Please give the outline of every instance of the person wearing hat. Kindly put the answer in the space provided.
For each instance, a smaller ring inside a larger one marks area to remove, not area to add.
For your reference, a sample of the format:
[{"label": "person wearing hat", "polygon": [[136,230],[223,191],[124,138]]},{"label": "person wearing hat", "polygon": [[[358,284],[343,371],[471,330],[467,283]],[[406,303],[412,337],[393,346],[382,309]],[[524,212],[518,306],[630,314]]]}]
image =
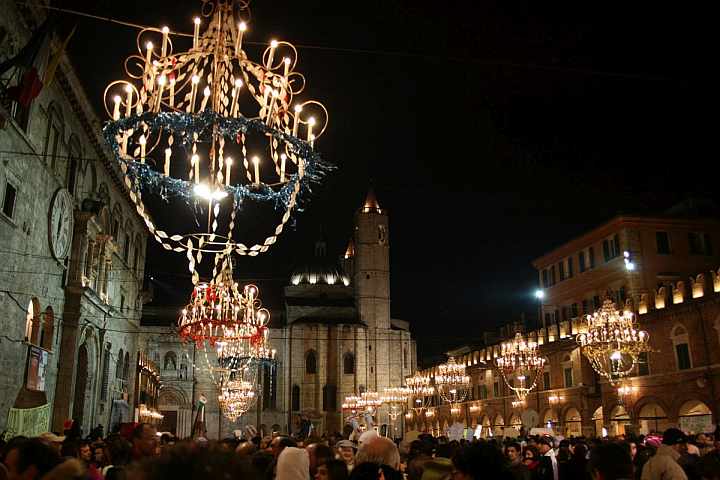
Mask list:
[{"label": "person wearing hat", "polygon": [[537,442],[539,452],[542,456],[537,460],[541,461],[538,467],[538,477],[543,480],[559,480],[559,471],[557,459],[553,447],[553,440],[551,437],[544,435]]},{"label": "person wearing hat", "polygon": [[44,432],[38,438],[52,447],[56,450],[59,455],[60,453],[63,441],[65,441],[66,437],[57,435],[51,432]]},{"label": "person wearing hat", "polygon": [[686,450],[687,438],[683,432],[676,428],[669,428],[663,433],[662,443],[658,448],[656,454],[647,461],[643,468],[641,480],[687,480],[687,476],[678,462],[683,452]]},{"label": "person wearing hat", "polygon": [[354,465],[354,461],[356,448],[355,444],[349,440],[340,440],[335,446],[336,450],[338,454],[338,459],[343,461],[347,467],[348,473],[352,471]]}]

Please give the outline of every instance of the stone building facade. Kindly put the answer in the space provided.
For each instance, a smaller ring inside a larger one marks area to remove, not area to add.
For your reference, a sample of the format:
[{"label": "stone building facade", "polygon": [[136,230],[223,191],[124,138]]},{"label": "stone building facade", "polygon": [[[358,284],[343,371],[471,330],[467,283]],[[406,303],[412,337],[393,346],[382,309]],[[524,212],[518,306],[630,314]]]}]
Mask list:
[{"label": "stone building facade", "polygon": [[[61,431],[67,419],[77,419],[86,433],[99,423],[107,429],[113,416],[116,420],[132,418],[134,368],[137,356],[136,339],[142,305],[146,235],[144,225],[128,199],[101,134],[101,126],[68,59],[63,55],[51,84],[45,86],[27,109],[11,99],[7,90],[17,82],[16,69],[5,73],[0,84],[0,200],[3,204],[0,219],[0,325],[3,335],[0,340],[0,431],[35,433],[50,430]],[[14,56],[27,42],[42,20],[43,12],[0,1],[0,62]],[[35,62],[42,77],[52,51],[58,51],[57,38],[41,49]]]},{"label": "stone building facade", "polygon": [[[720,283],[720,259],[714,251],[719,237],[715,220],[695,220],[647,218],[618,218],[535,261],[545,293],[541,307],[546,321],[539,328],[517,324],[505,326],[498,335],[488,335],[480,345],[462,347],[448,353],[465,364],[472,379],[472,388],[458,415],[452,415],[448,405],[435,406],[433,417],[413,418],[409,427],[439,433],[458,421],[473,429],[482,426],[481,435],[502,435],[506,428],[526,426],[552,428],[554,432],[567,436],[660,432],[670,426],[677,426],[689,432],[714,431],[720,412]],[[649,332],[651,352],[642,356],[632,375],[621,384],[627,389],[622,393],[595,373],[577,345],[576,335],[585,331],[581,313],[592,313],[594,296],[604,297],[605,292],[623,308],[634,311],[641,328]],[[500,342],[511,338],[517,331],[538,342],[540,353],[547,360],[534,391],[529,394],[524,405],[512,405],[515,398],[494,366],[494,359],[500,354]],[[605,239],[616,244],[617,255],[604,255],[568,276],[567,259],[596,245],[601,256]],[[564,258],[566,263],[562,282],[558,263]],[[627,250],[633,263],[629,268],[623,260]],[[556,280],[552,285],[552,276],[546,273],[554,264]],[[584,299],[591,305],[586,308],[575,306]],[[691,243],[702,237],[702,248]],[[672,248],[668,250],[666,238],[670,238]]]},{"label": "stone building facade", "polygon": [[[177,365],[195,365],[191,372],[196,382],[193,392],[193,380],[180,376],[177,369],[162,369],[163,388],[160,395],[160,408],[167,418],[177,418],[176,422],[168,421],[162,427],[181,436],[189,434],[193,419],[192,407],[203,394],[206,398],[206,427],[209,438],[229,435],[250,425],[267,433],[271,431],[293,432],[299,430],[301,418],[309,420],[316,432],[343,431],[344,420],[340,405],[346,396],[372,390],[382,392],[383,388],[403,385],[404,379],[415,371],[416,349],[407,322],[390,318],[388,213],[380,207],[372,191],[356,214],[354,235],[340,264],[327,255],[325,241],[316,242],[314,257],[293,272],[283,293],[284,306],[266,305],[271,311],[270,345],[277,350],[275,364],[264,366],[259,372],[259,398],[255,407],[236,422],[230,422],[218,415],[217,392],[208,372],[213,357],[206,358],[204,350],[183,344],[170,330],[159,327],[143,327],[145,348],[166,367],[166,356],[179,359]],[[381,410],[377,418],[378,423],[387,423],[387,414]],[[175,321],[178,312],[167,312],[167,316]]]}]

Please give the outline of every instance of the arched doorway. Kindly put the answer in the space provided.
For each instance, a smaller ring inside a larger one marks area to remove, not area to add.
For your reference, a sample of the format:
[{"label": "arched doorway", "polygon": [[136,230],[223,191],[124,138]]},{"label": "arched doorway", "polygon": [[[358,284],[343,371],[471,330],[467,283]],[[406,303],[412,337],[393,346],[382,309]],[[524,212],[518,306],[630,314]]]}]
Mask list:
[{"label": "arched doorway", "polygon": [[505,425],[505,421],[502,415],[498,414],[495,418],[493,428],[493,436],[502,436]]},{"label": "arched doorway", "polygon": [[556,410],[551,408],[546,411],[543,417],[542,427],[546,428],[551,429],[558,434],[559,420],[559,416]]},{"label": "arched doorway", "polygon": [[491,433],[491,423],[489,417],[485,416],[484,416],[481,425],[482,425],[481,436],[483,438],[487,438]]},{"label": "arched doorway", "polygon": [[610,416],[610,436],[625,435],[625,426],[631,423],[630,421],[630,417],[623,405],[616,405],[612,410]]},{"label": "arched doorway", "polygon": [[712,413],[705,403],[697,400],[691,400],[684,403],[679,410],[679,424],[681,429],[691,434],[695,434],[707,432],[712,432],[714,428],[713,424]]},{"label": "arched doorway", "polygon": [[656,403],[648,403],[641,408],[638,414],[640,433],[646,435],[652,432],[662,432],[671,425],[669,425],[666,413],[663,408]]},{"label": "arched doorway", "polygon": [[88,384],[88,352],[85,342],[79,348],[76,369],[75,387],[72,419],[80,423],[81,427],[84,419],[85,395]]},{"label": "arched doorway", "polygon": [[576,408],[572,407],[565,412],[564,424],[565,426],[565,437],[577,437],[582,436],[582,420],[579,412]]},{"label": "arched doorway", "polygon": [[600,438],[603,437],[603,416],[602,405],[595,410],[593,414],[592,419],[595,429],[595,435]]}]

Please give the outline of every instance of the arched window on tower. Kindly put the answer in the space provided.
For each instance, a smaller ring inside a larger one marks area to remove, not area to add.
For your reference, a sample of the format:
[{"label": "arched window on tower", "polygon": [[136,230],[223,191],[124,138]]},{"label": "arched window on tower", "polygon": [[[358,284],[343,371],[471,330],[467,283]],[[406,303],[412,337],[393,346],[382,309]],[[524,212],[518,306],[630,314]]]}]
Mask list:
[{"label": "arched window on tower", "polygon": [[353,353],[347,351],[343,358],[343,374],[355,374],[355,357]]},{"label": "arched window on tower", "polygon": [[306,374],[317,374],[317,356],[314,350],[307,351],[305,363],[306,369]]},{"label": "arched window on tower", "polygon": [[297,385],[293,385],[292,390],[291,401],[291,405],[292,411],[299,411],[300,409],[300,387]]}]

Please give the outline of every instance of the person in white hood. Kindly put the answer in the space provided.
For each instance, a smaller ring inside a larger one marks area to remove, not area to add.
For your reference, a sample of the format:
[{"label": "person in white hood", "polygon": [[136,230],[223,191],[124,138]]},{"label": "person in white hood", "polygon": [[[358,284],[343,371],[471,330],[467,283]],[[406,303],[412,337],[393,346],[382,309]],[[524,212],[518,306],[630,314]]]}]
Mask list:
[{"label": "person in white hood", "polygon": [[294,447],[285,447],[278,457],[276,475],[276,480],[309,480],[309,456],[306,450]]}]

